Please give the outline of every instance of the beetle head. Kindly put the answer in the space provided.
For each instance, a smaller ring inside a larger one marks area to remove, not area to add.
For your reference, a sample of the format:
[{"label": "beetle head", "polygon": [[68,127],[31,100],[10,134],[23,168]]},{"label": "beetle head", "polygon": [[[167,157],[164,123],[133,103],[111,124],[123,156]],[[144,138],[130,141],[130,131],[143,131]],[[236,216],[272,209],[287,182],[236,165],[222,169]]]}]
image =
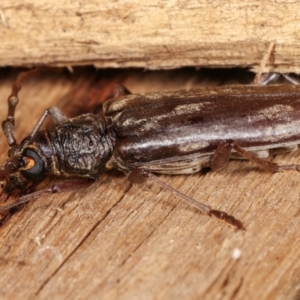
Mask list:
[{"label": "beetle head", "polygon": [[35,143],[31,143],[29,138],[27,138],[19,145],[14,145],[8,152],[8,158],[6,163],[1,167],[0,172],[0,180],[2,184],[3,192],[10,195],[13,191],[18,190],[22,195],[26,190],[27,188],[40,181],[44,178],[45,174],[45,163],[43,159],[42,160],[42,155],[39,149],[35,147]]}]

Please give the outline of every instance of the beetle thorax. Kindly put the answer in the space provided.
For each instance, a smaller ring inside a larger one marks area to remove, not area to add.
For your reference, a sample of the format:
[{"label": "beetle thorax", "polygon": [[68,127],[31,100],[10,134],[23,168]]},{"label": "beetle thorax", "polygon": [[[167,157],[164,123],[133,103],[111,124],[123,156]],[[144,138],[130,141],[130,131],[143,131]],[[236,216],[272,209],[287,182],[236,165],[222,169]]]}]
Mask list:
[{"label": "beetle thorax", "polygon": [[49,135],[54,149],[55,157],[55,164],[60,173],[65,176],[80,176],[92,178],[97,178],[101,172],[105,164],[112,154],[112,147],[111,142],[107,133],[104,119],[101,115],[85,114],[58,125],[54,129],[49,131]]}]

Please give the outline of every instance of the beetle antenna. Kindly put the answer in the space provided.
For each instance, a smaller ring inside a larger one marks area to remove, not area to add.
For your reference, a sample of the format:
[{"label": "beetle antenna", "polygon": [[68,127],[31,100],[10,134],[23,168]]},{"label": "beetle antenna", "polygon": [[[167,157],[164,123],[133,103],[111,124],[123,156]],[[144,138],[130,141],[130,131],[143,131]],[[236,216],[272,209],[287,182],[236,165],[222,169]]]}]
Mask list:
[{"label": "beetle antenna", "polygon": [[29,71],[20,73],[15,81],[12,86],[12,91],[9,97],[8,98],[8,112],[6,120],[3,121],[2,126],[3,131],[9,146],[12,147],[17,145],[16,140],[14,135],[15,121],[15,110],[17,105],[19,101],[18,94],[21,88],[22,84],[23,81],[28,77],[34,73],[39,72],[40,72],[40,69],[36,69]]},{"label": "beetle antenna", "polygon": [[[4,120],[2,124],[2,128],[8,144],[11,147],[16,147],[17,143],[14,135],[15,121],[15,110],[19,100],[18,94],[21,89],[23,81],[34,74],[42,73],[43,72],[48,71],[52,68],[38,68],[23,72],[19,74],[16,80],[13,84],[12,87],[12,91],[9,97],[8,98],[8,112],[6,120]],[[53,69],[57,71],[61,71],[59,69]]]},{"label": "beetle antenna", "polygon": [[37,198],[46,194],[51,194],[69,191],[73,191],[78,190],[85,188],[89,186],[94,182],[93,180],[83,179],[76,179],[72,180],[68,180],[57,182],[45,189],[25,195],[8,203],[4,205],[0,206],[0,213],[3,212],[20,205],[31,201],[37,199]]}]

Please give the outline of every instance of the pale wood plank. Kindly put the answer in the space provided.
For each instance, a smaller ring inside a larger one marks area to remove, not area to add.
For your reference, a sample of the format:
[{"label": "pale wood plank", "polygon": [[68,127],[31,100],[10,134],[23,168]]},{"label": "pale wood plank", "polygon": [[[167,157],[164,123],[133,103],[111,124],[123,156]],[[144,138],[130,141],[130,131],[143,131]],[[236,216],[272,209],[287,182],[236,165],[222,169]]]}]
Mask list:
[{"label": "pale wood plank", "polygon": [[296,1],[226,1],[186,0],[156,1],[147,3],[133,0],[107,1],[90,0],[86,2],[65,0],[59,2],[55,1],[35,0],[25,3],[21,1],[2,0],[0,6],[0,66],[16,66],[48,64],[56,66],[87,65],[93,64],[98,67],[141,67],[149,69],[174,68],[182,66],[195,66],[224,67],[243,66],[256,70],[270,42],[275,42],[275,50],[265,70],[276,70],[282,72],[299,72],[300,53],[299,40],[300,25],[299,21],[300,3]]}]

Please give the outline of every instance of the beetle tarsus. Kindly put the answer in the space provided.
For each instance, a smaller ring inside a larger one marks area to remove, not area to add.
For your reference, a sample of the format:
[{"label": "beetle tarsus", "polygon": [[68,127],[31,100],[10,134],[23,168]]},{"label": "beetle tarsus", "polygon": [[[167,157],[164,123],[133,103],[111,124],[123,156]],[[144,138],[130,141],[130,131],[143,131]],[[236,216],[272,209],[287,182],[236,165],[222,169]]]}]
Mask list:
[{"label": "beetle tarsus", "polygon": [[242,230],[246,230],[245,229],[243,225],[239,220],[228,214],[222,211],[216,210],[211,209],[211,207],[199,202],[188,196],[173,188],[159,179],[159,178],[147,170],[146,171],[149,178],[150,178],[161,186],[182,199],[189,204],[195,207],[200,211],[205,214],[209,216],[213,216],[220,220],[225,222],[231,226],[238,229]]},{"label": "beetle tarsus", "polygon": [[211,216],[213,216],[220,220],[225,222],[231,226],[240,230],[245,230],[245,228],[242,223],[242,222],[230,215],[222,211],[216,210],[211,210],[209,214]]}]

